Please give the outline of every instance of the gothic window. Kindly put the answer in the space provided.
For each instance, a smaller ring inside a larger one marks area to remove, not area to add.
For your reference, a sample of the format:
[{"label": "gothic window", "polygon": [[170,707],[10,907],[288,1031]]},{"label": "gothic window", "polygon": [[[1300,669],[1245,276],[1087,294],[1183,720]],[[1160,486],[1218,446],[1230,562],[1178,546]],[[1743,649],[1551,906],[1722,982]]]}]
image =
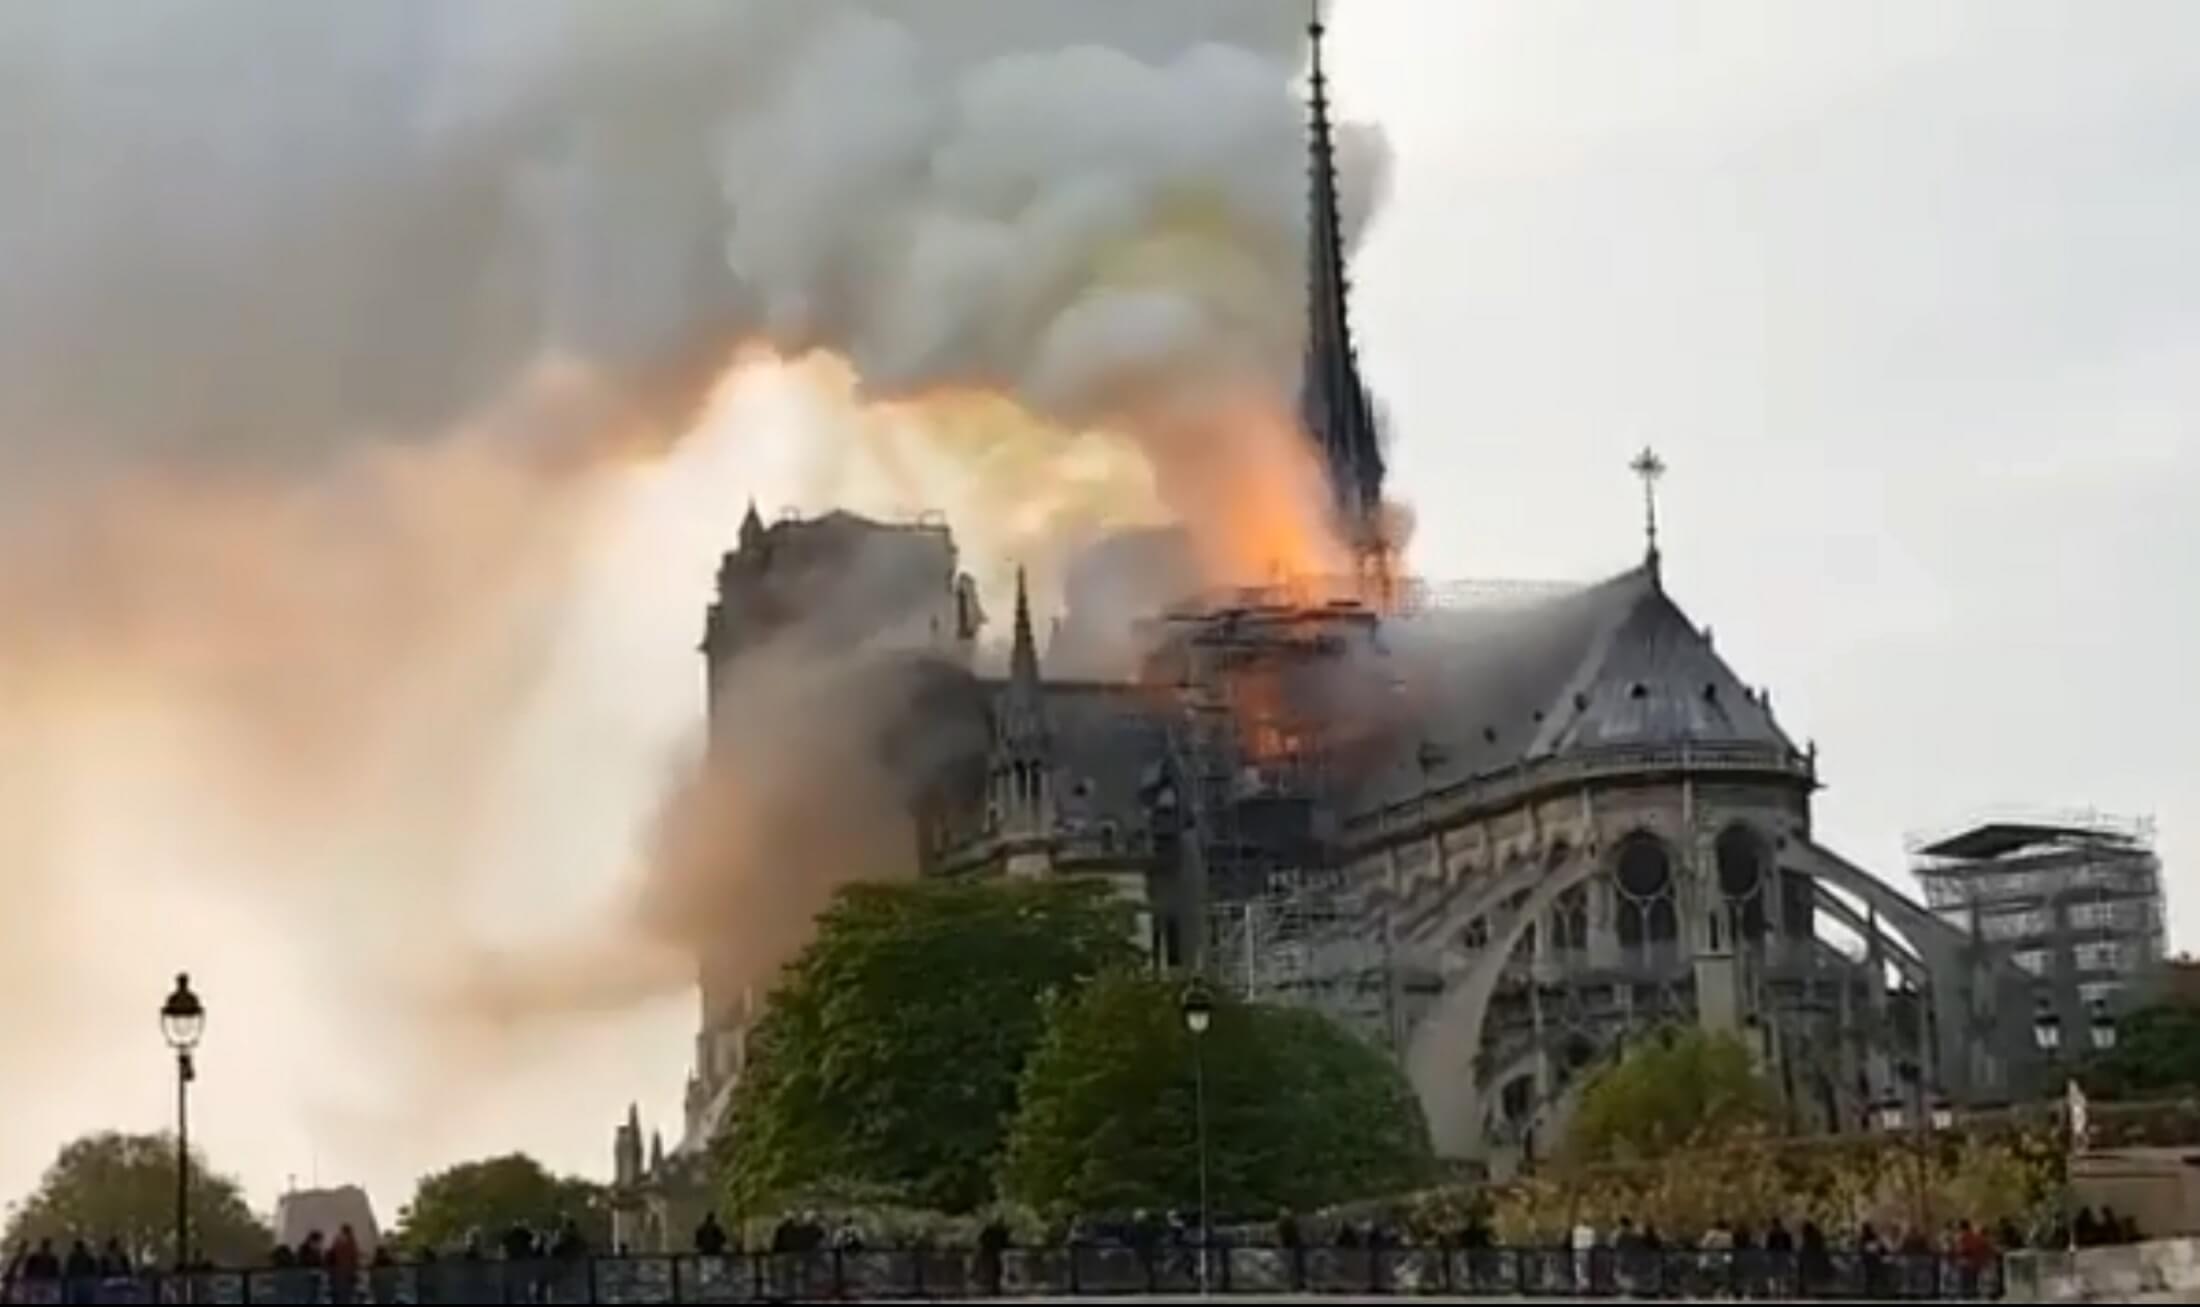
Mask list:
[{"label": "gothic window", "polygon": [[1815,889],[1813,880],[1806,874],[1791,870],[1783,870],[1778,874],[1782,901],[1780,920],[1783,932],[1792,939],[1809,940],[1815,937]]},{"label": "gothic window", "polygon": [[1551,931],[1551,942],[1554,949],[1560,952],[1586,950],[1588,941],[1588,890],[1586,885],[1577,885],[1560,893],[1552,908]]},{"label": "gothic window", "polygon": [[1735,933],[1743,940],[1765,935],[1768,922],[1766,906],[1768,861],[1763,841],[1745,826],[1729,826],[1718,838],[1715,847],[1718,885],[1730,911]]},{"label": "gothic window", "polygon": [[1653,837],[1639,834],[1628,838],[1619,849],[1614,878],[1617,891],[1616,930],[1621,947],[1632,951],[1671,945],[1678,939],[1677,907],[1671,863],[1663,845]]}]

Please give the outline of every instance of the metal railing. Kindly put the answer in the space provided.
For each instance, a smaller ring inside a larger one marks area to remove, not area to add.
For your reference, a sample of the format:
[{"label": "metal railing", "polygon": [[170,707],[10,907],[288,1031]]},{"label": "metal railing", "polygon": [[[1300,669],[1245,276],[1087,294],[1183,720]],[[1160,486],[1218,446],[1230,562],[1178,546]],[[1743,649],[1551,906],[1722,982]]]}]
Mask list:
[{"label": "metal railing", "polygon": [[[302,1267],[14,1283],[0,1297],[8,1304],[131,1303],[259,1304],[594,1303],[630,1304],[1163,1295],[1178,1299],[1202,1292],[1201,1260],[1197,1248],[1140,1249],[1093,1244],[1007,1250],[997,1255],[965,1250],[897,1250],[578,1258],[540,1262],[462,1261],[366,1268],[346,1278]],[[2005,1273],[1998,1257],[1976,1268],[1936,1255],[1621,1250],[1231,1247],[1208,1255],[1204,1287],[1209,1295],[1287,1294],[1792,1300],[1976,1300],[2001,1298]]]}]

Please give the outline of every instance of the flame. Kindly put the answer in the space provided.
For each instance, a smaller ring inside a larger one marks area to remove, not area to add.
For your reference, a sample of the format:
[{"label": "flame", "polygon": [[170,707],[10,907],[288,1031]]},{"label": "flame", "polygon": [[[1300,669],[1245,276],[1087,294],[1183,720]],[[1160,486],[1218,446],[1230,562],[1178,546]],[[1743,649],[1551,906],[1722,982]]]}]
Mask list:
[{"label": "flame", "polygon": [[1270,384],[1236,380],[1168,391],[1143,386],[1096,410],[1092,422],[1074,427],[1036,414],[1007,392],[972,383],[945,383],[882,396],[869,394],[851,362],[825,350],[790,355],[756,343],[738,351],[703,410],[701,429],[737,422],[737,395],[760,369],[800,386],[823,419],[805,456],[799,497],[816,507],[841,507],[895,518],[938,512],[948,520],[989,592],[1001,596],[1016,566],[1027,567],[1040,590],[1050,589],[1069,553],[1108,531],[1175,522],[1187,530],[1203,578],[1213,586],[1281,589],[1313,601],[1348,590],[1358,594],[1352,555],[1333,527],[1325,477],[1317,453]]}]

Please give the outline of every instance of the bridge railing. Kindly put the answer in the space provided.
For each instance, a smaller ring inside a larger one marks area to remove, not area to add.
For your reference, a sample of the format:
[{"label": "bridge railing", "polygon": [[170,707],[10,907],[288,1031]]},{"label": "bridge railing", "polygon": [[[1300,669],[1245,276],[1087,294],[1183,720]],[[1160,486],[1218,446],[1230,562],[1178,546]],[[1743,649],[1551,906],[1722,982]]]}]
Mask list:
[{"label": "bridge railing", "polygon": [[1532,1248],[1218,1247],[1202,1259],[1196,1246],[1144,1251],[1112,1244],[1010,1249],[997,1255],[974,1251],[905,1249],[757,1254],[593,1257],[546,1261],[451,1261],[364,1269],[348,1277],[299,1268],[13,1282],[0,1292],[5,1304],[253,1304],[602,1303],[627,1304],[1165,1295],[1437,1295],[1479,1297],[1912,1300],[2000,1298],[2005,1280],[1999,1258],[1975,1268],[1938,1255],[1726,1251]]}]

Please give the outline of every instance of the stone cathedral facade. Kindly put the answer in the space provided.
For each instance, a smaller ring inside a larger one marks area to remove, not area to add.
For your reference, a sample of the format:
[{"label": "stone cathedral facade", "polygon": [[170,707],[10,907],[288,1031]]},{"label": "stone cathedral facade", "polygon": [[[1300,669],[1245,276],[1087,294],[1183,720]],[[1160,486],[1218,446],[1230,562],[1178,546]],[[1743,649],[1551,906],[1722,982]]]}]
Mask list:
[{"label": "stone cathedral facade", "polygon": [[[1181,538],[1158,531],[1107,540],[1070,569],[1062,614],[1043,643],[1019,584],[1006,674],[980,674],[972,655],[984,618],[945,526],[884,524],[842,513],[766,525],[752,512],[723,568],[704,643],[718,727],[738,732],[737,675],[743,652],[823,611],[830,645],[868,638],[912,670],[907,710],[888,733],[906,763],[912,858],[930,875],[1100,877],[1132,904],[1155,967],[1205,973],[1258,999],[1319,1007],[1398,1057],[1422,1097],[1440,1152],[1507,1172],[1561,1130],[1588,1075],[1650,1032],[1681,1023],[1737,1033],[1754,1050],[1799,1133],[1864,1129],[1896,1112],[2000,1103],[2038,1092],[2055,1074],[2032,1040],[2033,987],[2007,956],[1823,844],[1812,829],[1819,760],[1778,721],[1770,693],[1739,675],[1669,591],[1652,513],[1644,556],[1603,582],[1580,587],[1443,590],[1381,575],[1382,455],[1377,416],[1354,357],[1317,27],[1312,109],[1305,427],[1328,467],[1340,533],[1364,558],[1359,576],[1256,590],[1203,589]],[[703,1026],[675,1170],[717,1131],[759,996],[716,982],[705,958]],[[1648,453],[1635,465],[1648,487],[1660,468]]]}]

